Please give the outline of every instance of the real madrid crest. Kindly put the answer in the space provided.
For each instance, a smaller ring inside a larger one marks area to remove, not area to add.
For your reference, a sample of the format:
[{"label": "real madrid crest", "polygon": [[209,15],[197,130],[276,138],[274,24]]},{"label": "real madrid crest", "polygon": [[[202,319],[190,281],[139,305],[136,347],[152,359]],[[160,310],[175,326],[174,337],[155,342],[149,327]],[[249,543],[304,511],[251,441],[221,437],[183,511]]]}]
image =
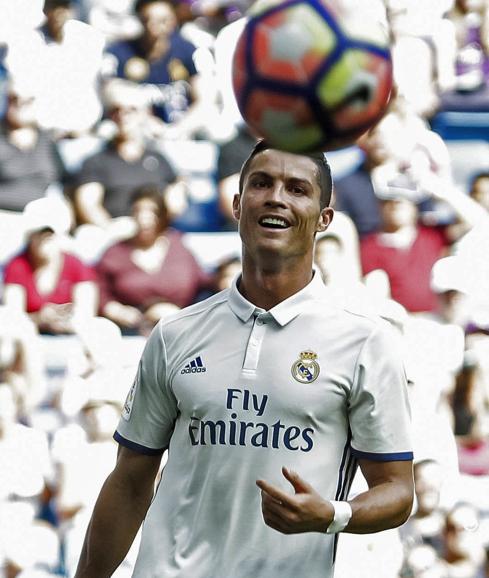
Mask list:
[{"label": "real madrid crest", "polygon": [[320,367],[317,361],[317,354],[312,351],[308,350],[300,353],[299,359],[292,364],[291,371],[292,375],[296,381],[306,384],[315,381],[320,372]]}]

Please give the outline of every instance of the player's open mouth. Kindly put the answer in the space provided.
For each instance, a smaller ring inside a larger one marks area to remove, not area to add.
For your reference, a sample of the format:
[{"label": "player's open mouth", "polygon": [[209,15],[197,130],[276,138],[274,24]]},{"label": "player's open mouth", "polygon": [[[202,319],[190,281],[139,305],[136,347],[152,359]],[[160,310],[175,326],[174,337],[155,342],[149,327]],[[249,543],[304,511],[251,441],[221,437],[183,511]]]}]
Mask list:
[{"label": "player's open mouth", "polygon": [[285,220],[281,218],[277,217],[273,217],[267,216],[268,217],[263,217],[259,220],[259,224],[263,227],[274,229],[285,229],[289,228],[290,224]]}]

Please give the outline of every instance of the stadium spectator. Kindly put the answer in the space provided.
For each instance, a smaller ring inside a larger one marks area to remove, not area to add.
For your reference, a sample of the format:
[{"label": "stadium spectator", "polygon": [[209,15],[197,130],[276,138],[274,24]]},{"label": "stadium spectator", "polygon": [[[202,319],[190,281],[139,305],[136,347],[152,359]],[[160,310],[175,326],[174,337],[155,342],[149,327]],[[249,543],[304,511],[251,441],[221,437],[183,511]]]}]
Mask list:
[{"label": "stadium spectator", "polygon": [[80,7],[83,18],[103,35],[107,43],[111,43],[122,40],[131,39],[137,36],[141,31],[141,26],[132,9],[133,4],[133,0],[79,0]]},{"label": "stadium spectator", "polygon": [[341,291],[348,291],[348,284],[353,284],[360,282],[361,272],[359,253],[359,238],[353,223],[349,217],[339,211],[335,211],[335,220],[324,235],[318,235],[315,248],[315,263],[319,268],[326,284]]},{"label": "stadium spectator", "polygon": [[53,471],[49,452],[47,436],[42,432],[31,427],[21,424],[19,420],[18,407],[13,389],[7,383],[0,383],[0,463],[10,465],[4,468],[0,480],[0,506],[6,502],[24,501],[33,505],[36,511],[41,506],[43,490],[52,482]]},{"label": "stadium spectator", "polygon": [[404,98],[418,115],[423,118],[431,118],[438,108],[440,93],[453,87],[454,79],[454,69],[455,41],[452,26],[443,17],[450,7],[451,0],[436,0],[421,3],[410,0],[386,0],[391,36],[391,50],[396,93]]},{"label": "stadium spectator", "polygon": [[[391,105],[391,110],[382,121],[357,141],[364,154],[364,161],[353,172],[335,182],[336,209],[344,212],[353,220],[361,237],[379,230],[381,223],[379,202],[375,194],[372,176],[377,167],[387,164],[396,166],[401,170],[409,169],[414,173],[429,171],[448,179],[450,175],[450,159],[446,145],[439,136],[429,129],[419,116],[413,113],[403,98],[397,98]],[[433,217],[433,203],[426,201],[420,205],[421,215]]]},{"label": "stadium spectator", "polygon": [[456,42],[456,58],[455,63],[456,89],[461,92],[474,92],[485,88],[489,79],[489,12],[487,2],[483,0],[455,0],[454,5],[448,16],[454,27]]},{"label": "stadium spectator", "polygon": [[40,345],[36,327],[23,312],[13,310],[7,306],[1,304],[0,309],[0,383],[6,383],[11,386],[16,399],[18,414],[25,423],[29,423],[32,412],[45,398],[47,384],[44,372],[43,360],[40,349]]},{"label": "stadium spectator", "polygon": [[117,42],[107,48],[107,52],[113,65],[113,75],[144,85],[154,105],[156,113],[167,123],[171,124],[171,130],[167,130],[167,135],[176,138],[184,139],[193,137],[197,132],[205,127],[208,120],[209,102],[215,99],[203,90],[200,75],[196,68],[194,60],[195,46],[183,38],[178,29],[174,5],[168,0],[136,0],[134,8],[143,28],[142,34],[136,39]]},{"label": "stadium spectator", "polygon": [[235,255],[225,259],[218,264],[215,271],[215,291],[221,291],[230,287],[235,277],[241,272],[242,266],[240,256]]},{"label": "stadium spectator", "polygon": [[387,173],[380,177],[382,170],[378,169],[376,174],[378,178],[375,192],[380,201],[381,221],[381,230],[365,237],[361,240],[361,253],[362,267],[365,274],[377,269],[385,270],[389,278],[392,298],[398,302],[411,312],[431,312],[437,309],[436,297],[430,286],[431,271],[435,262],[443,256],[450,246],[458,238],[452,238],[453,230],[458,235],[459,229],[427,227],[418,223],[418,213],[417,203],[423,195],[442,200],[450,206],[466,229],[470,228],[487,217],[484,211],[466,195],[458,191],[447,181],[436,176],[427,174],[420,186],[413,181],[408,173],[395,175],[391,178]]},{"label": "stadium spectator", "polygon": [[[16,80],[20,78],[33,86],[36,93],[36,119],[40,127],[45,130],[50,130],[58,136],[77,136],[91,129],[100,118],[102,110],[98,93],[98,76],[101,70],[104,41],[102,35],[89,25],[74,18],[74,3],[63,0],[47,0],[44,17],[38,29],[22,34],[13,34],[9,40],[6,65],[10,75]],[[44,4],[43,0],[32,2],[42,8]]]},{"label": "stadium spectator", "polygon": [[19,212],[23,210],[26,204],[31,201],[42,198],[50,186],[63,180],[64,171],[61,159],[53,142],[46,132],[39,129],[36,119],[36,94],[33,87],[11,81],[8,88],[8,92],[6,113],[0,128],[0,209]]},{"label": "stadium spectator", "polygon": [[425,459],[414,464],[414,477],[416,498],[414,511],[410,519],[400,530],[402,538],[408,550],[417,544],[425,544],[433,547],[439,555],[442,551],[442,536],[445,520],[444,512],[441,503],[441,490],[444,479],[443,468],[435,460]]},{"label": "stadium spectator", "polygon": [[[85,353],[85,365],[81,365],[67,375],[60,397],[60,408],[66,423],[53,434],[52,457],[57,470],[59,483],[55,499],[56,507],[63,524],[65,563],[67,575],[73,576],[77,555],[83,539],[83,533],[100,486],[110,469],[109,464],[116,458],[116,446],[112,436],[124,398],[123,390],[132,379],[128,374],[126,361],[123,356],[122,341],[120,331],[115,324],[106,319],[95,317],[88,321],[82,320],[77,326],[77,332]],[[90,470],[90,477],[84,474]]]},{"label": "stadium spectator", "polygon": [[217,171],[218,190],[219,200],[219,209],[224,221],[223,228],[227,230],[237,230],[237,223],[233,216],[232,203],[234,196],[239,189],[239,174],[242,166],[256,142],[257,138],[251,133],[247,125],[242,121],[237,127],[237,133],[232,139],[220,145],[218,150]]},{"label": "stadium spectator", "polygon": [[407,551],[405,563],[399,576],[403,578],[407,577],[412,578],[448,578],[445,562],[440,557],[434,548],[426,544],[420,544],[414,546]]},{"label": "stadium spectator", "polygon": [[435,319],[442,323],[454,324],[465,330],[470,320],[470,311],[469,306],[470,288],[465,277],[465,272],[459,255],[450,255],[435,262],[432,269],[430,285],[432,290],[436,295],[438,304],[437,310],[433,315]]},{"label": "stadium spectator", "polygon": [[237,42],[247,22],[247,17],[243,17],[231,22],[222,28],[217,34],[214,49],[216,64],[216,79],[219,93],[220,111],[222,118],[220,124],[221,140],[229,140],[234,136],[237,128],[244,122],[236,102],[232,85],[232,59]]},{"label": "stadium spectator", "polygon": [[483,566],[485,562],[485,553],[482,542],[482,537],[479,529],[480,521],[480,513],[477,507],[468,503],[458,503],[453,506],[446,516],[443,534],[443,558],[446,563],[448,578],[483,578]]},{"label": "stadium spectator", "polygon": [[24,250],[7,264],[5,270],[4,302],[8,307],[26,312],[42,333],[71,333],[74,329],[72,321],[78,317],[94,316],[97,305],[97,293],[94,272],[73,255],[63,250],[62,237],[69,229],[70,223],[69,210],[63,202],[52,199],[41,199],[28,204],[25,209],[23,216],[26,245]]},{"label": "stadium spectator", "polygon": [[480,172],[473,177],[471,182],[470,191],[469,193],[471,197],[489,212],[489,172]]},{"label": "stadium spectator", "polygon": [[454,431],[457,441],[460,473],[476,476],[484,476],[489,475],[489,393],[486,386],[485,363],[484,358],[487,354],[487,337],[481,337],[486,342],[484,347],[480,347],[480,342],[474,347],[468,349],[465,354],[465,363],[458,374],[451,401],[454,421]]},{"label": "stadium spectator", "polygon": [[75,177],[73,200],[78,224],[90,223],[108,229],[118,224],[113,220],[130,214],[130,195],[136,188],[147,185],[157,186],[175,202],[169,206],[172,214],[182,210],[182,188],[169,161],[155,148],[147,144],[148,133],[154,129],[154,121],[159,122],[151,115],[147,100],[134,84],[123,81],[115,81],[106,87],[105,97],[108,114],[112,122],[115,133],[102,149],[85,160],[79,172]]},{"label": "stadium spectator", "polygon": [[125,333],[145,333],[162,317],[194,302],[200,290],[207,288],[210,280],[204,273],[189,250],[183,245],[180,233],[169,227],[168,214],[164,200],[158,190],[153,188],[143,188],[136,191],[132,199],[132,215],[136,224],[136,233],[130,239],[116,243],[105,252],[96,267],[100,292],[100,313],[119,325]]},{"label": "stadium spectator", "polygon": [[64,32],[64,27],[67,21],[75,16],[75,12],[72,0],[45,0],[44,5],[44,13],[46,17],[46,21],[40,30],[47,44],[52,42],[60,44],[63,40]]}]

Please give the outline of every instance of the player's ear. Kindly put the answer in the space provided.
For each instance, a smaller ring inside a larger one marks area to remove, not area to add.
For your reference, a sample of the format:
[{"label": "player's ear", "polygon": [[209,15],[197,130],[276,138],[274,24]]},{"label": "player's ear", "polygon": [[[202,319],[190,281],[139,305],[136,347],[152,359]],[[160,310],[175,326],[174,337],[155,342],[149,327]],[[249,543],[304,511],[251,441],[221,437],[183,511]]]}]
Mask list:
[{"label": "player's ear", "polygon": [[241,212],[240,198],[241,198],[240,194],[235,194],[233,198],[233,215],[236,220],[239,221]]},{"label": "player's ear", "polygon": [[321,211],[316,230],[316,232],[324,232],[329,226],[333,218],[334,214],[334,210],[330,207],[324,207]]}]

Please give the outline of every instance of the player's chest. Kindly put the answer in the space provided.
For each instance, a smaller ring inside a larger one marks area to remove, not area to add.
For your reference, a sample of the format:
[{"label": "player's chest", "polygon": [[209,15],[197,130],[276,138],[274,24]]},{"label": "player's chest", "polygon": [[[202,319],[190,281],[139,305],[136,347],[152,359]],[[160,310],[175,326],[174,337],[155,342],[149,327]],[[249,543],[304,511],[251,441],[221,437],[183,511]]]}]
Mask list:
[{"label": "player's chest", "polygon": [[225,339],[219,339],[210,331],[209,339],[201,341],[197,347],[191,347],[181,356],[173,369],[172,388],[176,396],[181,414],[204,416],[212,413],[216,419],[234,414],[240,419],[267,419],[272,420],[287,416],[291,419],[309,419],[322,421],[339,410],[344,410],[352,383],[353,373],[352,352],[342,353],[340,345],[322,337],[321,332],[314,336],[314,332],[298,332],[278,327],[273,324],[255,322],[228,334]]}]

